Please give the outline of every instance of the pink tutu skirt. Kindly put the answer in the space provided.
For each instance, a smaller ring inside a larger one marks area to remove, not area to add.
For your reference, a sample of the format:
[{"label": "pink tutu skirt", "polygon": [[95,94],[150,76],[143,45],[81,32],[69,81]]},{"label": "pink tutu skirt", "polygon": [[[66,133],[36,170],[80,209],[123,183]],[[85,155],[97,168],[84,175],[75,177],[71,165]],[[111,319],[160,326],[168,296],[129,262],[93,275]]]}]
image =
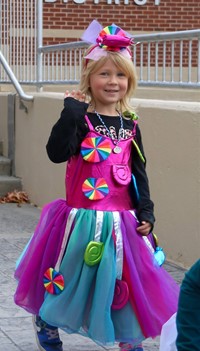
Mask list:
[{"label": "pink tutu skirt", "polygon": [[[100,345],[113,345],[116,341],[127,342],[137,344],[146,338],[159,336],[163,324],[176,312],[179,292],[179,287],[168,273],[163,268],[159,266],[154,256],[151,235],[147,239],[137,233],[138,221],[134,211],[104,211],[72,208],[68,206],[65,200],[59,199],[47,204],[43,209],[40,220],[33,235],[19,259],[15,273],[18,284],[15,295],[15,302],[24,309],[33,314],[39,314],[47,323],[57,326],[69,333],[79,333],[89,337]],[[59,293],[51,293],[44,287],[44,274],[50,267],[63,277],[64,285]]]}]

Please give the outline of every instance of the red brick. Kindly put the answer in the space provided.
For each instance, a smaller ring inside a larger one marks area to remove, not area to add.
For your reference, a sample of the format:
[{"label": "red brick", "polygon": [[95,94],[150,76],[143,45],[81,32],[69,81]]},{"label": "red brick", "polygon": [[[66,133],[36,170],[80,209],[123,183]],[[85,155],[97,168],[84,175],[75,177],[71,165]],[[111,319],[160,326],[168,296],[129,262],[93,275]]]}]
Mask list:
[{"label": "red brick", "polygon": [[[44,3],[43,9],[44,19],[44,28],[52,28],[52,25],[60,26],[61,30],[70,29],[75,29],[84,30],[91,21],[96,18],[100,21],[103,26],[110,24],[113,22],[122,26],[125,30],[130,31],[138,30],[145,31],[171,31],[193,29],[199,28],[200,0],[160,0],[160,5],[156,6],[155,4],[155,0],[147,0],[147,4],[142,6],[137,6],[134,2],[134,0],[129,0],[129,5],[124,5],[122,0],[121,0],[119,5],[112,4],[108,5],[106,0],[99,0],[100,4],[94,4],[93,0],[85,0],[85,3],[81,4],[77,4],[72,0],[68,0],[68,3],[63,3],[62,0],[58,0],[54,3]],[[58,42],[58,38],[51,38],[51,41]]]}]

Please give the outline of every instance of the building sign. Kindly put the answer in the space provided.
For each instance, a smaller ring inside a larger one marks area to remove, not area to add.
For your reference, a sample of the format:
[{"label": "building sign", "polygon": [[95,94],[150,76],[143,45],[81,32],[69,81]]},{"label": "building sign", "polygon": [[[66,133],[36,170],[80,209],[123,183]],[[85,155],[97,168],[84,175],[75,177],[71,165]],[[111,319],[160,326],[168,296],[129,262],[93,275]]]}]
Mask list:
[{"label": "building sign", "polygon": [[[130,5],[128,4],[133,3],[140,6],[145,5],[147,4],[148,0],[107,0],[107,4],[113,4],[120,5],[118,4]],[[83,4],[87,1],[85,0],[72,0],[75,4]],[[54,3],[58,0],[44,0],[44,2],[49,3]],[[160,4],[160,0],[154,0],[154,4],[158,6]],[[93,0],[94,4],[99,4],[101,0]],[[71,0],[64,0],[63,0],[63,3],[69,3],[67,2]]]}]

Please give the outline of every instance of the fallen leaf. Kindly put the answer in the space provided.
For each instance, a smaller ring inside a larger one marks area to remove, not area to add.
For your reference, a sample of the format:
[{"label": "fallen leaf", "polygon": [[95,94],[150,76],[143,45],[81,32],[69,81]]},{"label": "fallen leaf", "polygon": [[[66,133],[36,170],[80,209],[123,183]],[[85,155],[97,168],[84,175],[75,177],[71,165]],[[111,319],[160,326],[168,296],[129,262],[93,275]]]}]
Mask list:
[{"label": "fallen leaf", "polygon": [[21,191],[15,190],[11,192],[8,192],[4,197],[0,197],[0,204],[9,203],[16,203],[21,204],[26,203],[30,203],[30,201],[28,195],[25,191]]}]

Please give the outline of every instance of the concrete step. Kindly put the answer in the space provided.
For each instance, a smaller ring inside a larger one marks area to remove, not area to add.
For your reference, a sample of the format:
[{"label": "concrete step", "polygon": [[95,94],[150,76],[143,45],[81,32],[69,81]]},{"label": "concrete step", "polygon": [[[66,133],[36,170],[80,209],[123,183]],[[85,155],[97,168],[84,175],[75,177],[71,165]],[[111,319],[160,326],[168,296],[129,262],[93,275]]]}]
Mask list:
[{"label": "concrete step", "polygon": [[10,175],[11,173],[11,163],[10,159],[7,158],[3,156],[0,156],[0,175]]},{"label": "concrete step", "polygon": [[22,189],[22,183],[20,178],[15,177],[11,176],[1,175],[0,178],[0,197],[2,197],[6,195],[7,193],[12,191],[17,190],[21,191]]},{"label": "concrete step", "polygon": [[3,155],[3,143],[4,142],[0,141],[0,155]]}]

